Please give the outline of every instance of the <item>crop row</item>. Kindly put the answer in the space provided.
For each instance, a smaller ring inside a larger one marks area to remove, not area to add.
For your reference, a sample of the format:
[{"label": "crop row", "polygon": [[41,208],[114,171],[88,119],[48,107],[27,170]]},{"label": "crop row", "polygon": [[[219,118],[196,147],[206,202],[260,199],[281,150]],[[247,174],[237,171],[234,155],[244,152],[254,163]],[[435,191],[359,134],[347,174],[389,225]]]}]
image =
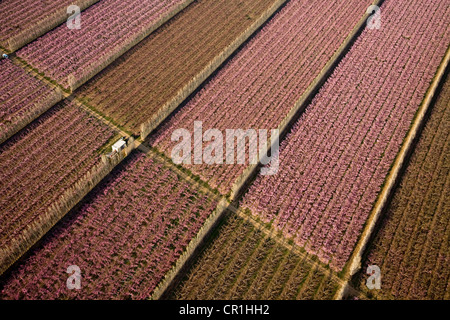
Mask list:
[{"label": "crop row", "polygon": [[[93,167],[100,162],[100,156],[97,150],[105,144],[115,133],[96,118],[70,103],[63,102],[52,109],[0,146],[0,235],[1,259],[10,258],[1,256],[11,247],[18,245],[22,242],[27,243],[27,239],[23,239],[24,231],[29,232],[28,228],[36,223],[44,223],[48,218],[48,210],[63,196],[69,196],[65,193]],[[39,234],[41,230],[30,231]]]},{"label": "crop row", "polygon": [[2,23],[0,31],[0,45],[10,51],[15,51],[58,25],[68,18],[67,10],[68,6],[73,5],[78,5],[82,11],[99,0],[54,0],[50,1],[34,0],[25,2],[21,0],[9,0],[0,2],[0,20]]},{"label": "crop row", "polygon": [[19,51],[18,55],[47,76],[55,80],[66,88],[70,87],[73,90],[96,74],[137,43],[188,4],[192,0],[129,0],[125,1],[115,0],[102,0],[81,13],[81,29],[70,29],[64,24],[49,32]]},{"label": "crop row", "polygon": [[278,174],[271,176],[259,176],[243,201],[243,207],[247,208],[267,222],[271,221],[289,237],[336,270],[342,269],[351,253],[404,138],[450,42],[449,23],[450,8],[445,1],[434,0],[423,6],[422,4],[387,0],[383,6],[383,24],[380,30],[366,29],[295,125],[282,147]]},{"label": "crop row", "polygon": [[0,77],[2,80],[0,84],[0,143],[2,143],[37,117],[42,113],[62,99],[62,93],[51,88],[47,85],[32,76],[21,68],[15,65],[9,59],[2,59],[0,62]]},{"label": "crop row", "polygon": [[[186,129],[193,133],[194,121],[202,121],[204,130],[217,129],[224,133],[226,129],[276,129],[298,100],[324,67],[363,15],[370,1],[308,1],[291,1],[228,63],[184,106],[169,120],[162,124],[148,141],[170,157],[175,143],[171,141],[171,135],[177,129]],[[192,171],[198,175],[223,194],[227,194],[235,181],[247,166],[230,164],[218,165],[185,165]]]},{"label": "crop row", "polygon": [[[130,298],[139,299],[148,298],[164,276],[175,263],[188,244],[196,235],[209,215],[213,212],[217,204],[206,195],[198,191],[161,163],[146,156],[142,153],[136,151],[92,192],[79,208],[62,221],[12,274],[4,283],[0,295],[1,299],[93,299],[119,299]],[[81,269],[81,290],[71,290],[67,288],[66,281],[69,276],[65,270],[73,264]]]},{"label": "crop row", "polygon": [[[380,224],[380,229],[368,250],[367,257],[362,270],[366,270],[368,264],[373,264],[379,266],[381,271],[381,291],[377,292],[377,296],[385,298],[404,299],[449,299],[450,253],[450,215],[450,142],[449,138],[450,118],[450,79],[446,83],[433,109],[399,186],[394,193],[393,199],[385,213]],[[359,286],[364,289],[364,282]]]},{"label": "crop row", "polygon": [[196,300],[209,299],[242,299],[246,300],[265,299],[332,299],[339,285],[332,277],[330,272],[318,268],[309,258],[300,256],[296,253],[287,249],[254,227],[251,223],[244,220],[236,215],[231,215],[217,232],[217,236],[201,254],[194,265],[181,282],[170,294],[169,299],[192,299]]},{"label": "crop row", "polygon": [[261,24],[266,12],[272,12],[284,1],[274,0],[227,0],[201,0],[195,2],[135,47],[80,89],[77,95],[125,128],[138,134],[140,129],[140,125],[155,117],[161,118],[160,112],[168,114],[232,53],[234,49],[249,36],[246,32],[251,33]]}]

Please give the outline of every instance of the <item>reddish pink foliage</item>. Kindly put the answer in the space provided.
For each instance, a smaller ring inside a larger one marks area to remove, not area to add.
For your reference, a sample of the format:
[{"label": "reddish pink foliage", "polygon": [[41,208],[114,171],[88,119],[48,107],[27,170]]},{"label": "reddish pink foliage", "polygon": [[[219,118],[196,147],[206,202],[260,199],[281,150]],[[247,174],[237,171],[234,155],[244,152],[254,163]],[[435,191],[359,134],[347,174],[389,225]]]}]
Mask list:
[{"label": "reddish pink foliage", "polygon": [[[236,56],[233,60],[224,67],[193,99],[168,121],[150,138],[150,142],[158,147],[170,157],[172,148],[177,144],[171,141],[171,135],[174,130],[184,128],[193,133],[193,121],[203,121],[204,131],[212,128],[219,129],[225,134],[225,129],[276,129],[296,102],[343,42],[346,37],[363,15],[370,1],[353,0],[349,1],[327,1],[319,6],[314,2],[302,0],[289,2]],[[227,164],[228,165],[199,165],[189,166],[190,170],[199,175],[222,193],[227,194],[234,182],[247,166]]]},{"label": "reddish pink foliage", "polygon": [[382,26],[380,30],[365,30],[293,129],[283,144],[280,156],[280,170],[276,176],[259,176],[242,204],[265,221],[274,221],[274,225],[313,254],[317,254],[322,262],[329,263],[334,270],[338,271],[342,269],[351,253],[397,153],[450,42],[450,8],[447,1],[437,0],[429,1],[425,7],[421,2],[387,1],[382,8]]},{"label": "reddish pink foliage", "polygon": [[69,29],[65,23],[18,51],[18,55],[34,66],[41,72],[54,79],[64,86],[68,86],[68,77],[71,73],[77,79],[90,72],[93,67],[99,61],[106,60],[115,53],[120,51],[123,47],[132,42],[144,31],[155,25],[162,15],[166,14],[172,10],[184,0],[103,0],[87,9],[81,13],[81,29]]},{"label": "reddish pink foliage", "polygon": [[19,240],[18,235],[31,223],[44,217],[48,208],[69,188],[75,184],[78,180],[96,164],[100,163],[100,156],[97,150],[109,140],[115,134],[112,130],[95,118],[71,103],[63,102],[55,107],[0,146],[0,245],[5,246],[14,239]]},{"label": "reddish pink foliage", "polygon": [[57,94],[50,87],[30,75],[21,68],[15,65],[9,59],[1,59],[0,64],[0,137],[4,134],[6,130],[31,112],[35,109],[35,104],[48,97]]}]

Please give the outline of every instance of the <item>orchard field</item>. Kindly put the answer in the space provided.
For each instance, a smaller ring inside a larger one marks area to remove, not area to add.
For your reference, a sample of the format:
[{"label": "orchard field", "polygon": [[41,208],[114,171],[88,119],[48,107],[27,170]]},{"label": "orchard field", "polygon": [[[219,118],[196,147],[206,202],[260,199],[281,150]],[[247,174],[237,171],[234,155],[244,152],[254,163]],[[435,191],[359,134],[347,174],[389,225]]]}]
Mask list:
[{"label": "orchard field", "polygon": [[[333,1],[319,7],[309,1],[291,1],[225,66],[180,110],[158,128],[155,133],[149,137],[149,142],[170,157],[172,149],[176,143],[171,140],[172,131],[179,128],[193,129],[195,121],[203,121],[203,131],[213,128],[221,130],[238,128],[273,129],[277,128],[310,84],[318,75],[362,16],[357,12],[364,11],[370,1]],[[225,164],[225,160],[223,165],[196,165],[187,167],[225,195],[230,191],[234,182],[245,169],[245,165]],[[306,28],[309,24],[315,28]]]},{"label": "orchard field", "polygon": [[[402,1],[386,1],[385,28],[378,30],[365,30],[293,128],[281,147],[279,174],[268,177],[259,176],[244,199],[242,206],[261,216],[266,223],[272,221],[288,238],[292,238],[309,252],[316,255],[325,263],[329,263],[334,270],[341,271],[354,247],[386,176],[405,137],[416,112],[435,74],[427,71],[437,69],[450,41],[449,24],[443,24],[439,13],[443,9],[450,13],[450,8],[443,3],[436,3],[434,11],[417,4],[405,5],[405,9],[396,6]],[[420,32],[409,28],[411,36],[406,37],[404,33],[407,26],[415,26],[414,22],[418,13],[429,23],[420,25]],[[412,54],[407,55],[403,53],[415,48]],[[431,42],[442,45],[431,46]]]},{"label": "orchard field", "polygon": [[[400,0],[146,0],[8,1],[0,1],[0,282],[0,300],[123,300],[127,299],[220,300],[283,300],[450,299],[449,194],[450,81],[448,77],[450,54],[450,3],[446,0],[412,1]],[[79,29],[70,16],[79,9]],[[244,133],[225,140],[228,131]],[[367,282],[376,276],[379,289]],[[380,274],[367,274],[374,267]]]},{"label": "orchard field", "polygon": [[245,36],[254,31],[263,22],[259,22],[268,14],[270,14],[284,1],[274,0],[227,0],[201,0],[194,3],[165,25],[147,38],[78,91],[76,95],[126,129],[137,134],[141,131],[141,125],[153,120],[152,127],[169,114],[245,40]]},{"label": "orchard field", "polygon": [[94,117],[72,103],[62,102],[0,146],[1,187],[0,224],[0,241],[1,245],[0,256],[1,266],[12,257],[11,251],[18,250],[23,251],[28,243],[29,239],[36,234],[41,233],[48,220],[53,219],[53,212],[54,206],[75,192],[74,187],[79,181],[89,177],[93,169],[101,163],[101,155],[97,152],[115,136],[115,132]]},{"label": "orchard field", "polygon": [[0,143],[5,141],[36,118],[45,111],[62,99],[62,95],[57,89],[53,89],[49,86],[35,78],[21,68],[13,64],[5,59],[0,60],[0,71],[2,79],[10,78],[13,80],[8,82],[4,81],[1,85],[0,90],[1,103],[0,108]]},{"label": "orchard field", "polygon": [[20,0],[12,0],[10,1],[2,1],[0,4],[0,21],[2,21],[2,28],[0,32],[0,46],[11,51],[15,51],[35,39],[49,31],[63,22],[67,19],[66,13],[68,5],[78,5],[81,11],[100,0],[77,0],[31,1],[24,2]]},{"label": "orchard field", "polygon": [[142,1],[132,0],[125,1],[113,0],[103,0],[88,8],[83,14],[83,29],[70,29],[64,24],[49,32],[20,50],[17,55],[32,65],[42,73],[58,82],[65,88],[75,89],[113,61],[131,47],[141,40],[192,0],[146,0]]},{"label": "orchard field", "polygon": [[[34,253],[9,280],[5,285],[1,294],[1,298],[28,299],[64,299],[69,298],[92,299],[122,299],[131,298],[144,299],[150,295],[153,290],[201,227],[209,214],[214,211],[217,203],[198,191],[163,165],[139,152],[130,157],[123,166],[118,167],[86,200],[78,209],[68,215]],[[92,270],[83,277],[89,285],[82,293],[68,291],[63,280],[66,275],[65,271],[69,265],[76,265],[85,270]]]}]

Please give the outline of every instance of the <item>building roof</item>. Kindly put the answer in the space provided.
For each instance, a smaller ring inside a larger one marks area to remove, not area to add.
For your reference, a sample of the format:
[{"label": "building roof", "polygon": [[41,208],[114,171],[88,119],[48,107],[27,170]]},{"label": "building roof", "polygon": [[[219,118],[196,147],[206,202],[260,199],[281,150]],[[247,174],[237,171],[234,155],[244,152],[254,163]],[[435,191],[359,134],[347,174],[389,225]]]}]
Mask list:
[{"label": "building roof", "polygon": [[125,141],[121,139],[122,140],[117,141],[112,147],[114,151],[114,149],[119,149],[123,147],[123,146],[127,144],[126,143]]}]

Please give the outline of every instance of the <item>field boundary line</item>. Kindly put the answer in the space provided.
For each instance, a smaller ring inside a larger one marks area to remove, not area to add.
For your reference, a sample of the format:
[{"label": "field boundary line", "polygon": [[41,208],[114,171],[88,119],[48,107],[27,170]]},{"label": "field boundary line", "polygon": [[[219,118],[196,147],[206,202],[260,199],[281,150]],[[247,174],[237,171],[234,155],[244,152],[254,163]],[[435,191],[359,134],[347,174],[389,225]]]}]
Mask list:
[{"label": "field boundary line", "polygon": [[[36,69],[21,58],[13,55],[10,59],[15,65],[23,69],[31,76],[42,82],[52,88],[60,95],[59,99],[52,105],[44,111],[39,114],[35,119],[37,118],[53,107],[57,104],[65,100],[67,100],[74,103],[78,106],[82,108],[90,114],[94,116],[112,129],[119,132],[122,136],[130,137],[133,135],[128,132],[111,121],[107,119],[101,114],[92,108],[81,99],[75,96],[75,93],[71,93],[66,90],[60,85],[49,78],[43,75]],[[27,126],[25,124],[21,130]]]},{"label": "field boundary line", "polygon": [[[129,139],[129,143],[125,151],[115,157],[107,159],[106,155],[102,154],[100,163],[95,165],[70,188],[60,195],[59,199],[53,203],[46,209],[45,214],[49,219],[47,221],[41,216],[20,233],[21,241],[13,241],[9,246],[0,249],[0,275],[2,275],[39,241],[42,237],[81,201],[115,168],[127,157],[132,153],[138,143],[133,137],[88,107],[73,95],[63,91],[57,86],[31,68],[30,66],[23,63],[16,57],[12,57],[12,62],[22,68],[36,78],[47,84],[61,94],[61,99],[41,113],[36,116],[33,120],[18,131],[19,132],[25,128],[33,121],[40,117],[57,104],[65,100],[73,103],[78,107],[97,119],[112,130]],[[34,231],[38,229],[38,234]]]},{"label": "field boundary line", "polygon": [[[220,199],[215,211],[209,216],[195,237],[191,241],[174,266],[165,276],[151,295],[151,299],[159,299],[172,284],[174,280],[184,268],[191,258],[195,258],[195,252],[203,249],[203,243],[216,225],[220,223],[228,210],[235,213],[253,223],[258,229],[271,237],[278,243],[306,259],[313,266],[317,265],[320,270],[331,274],[332,278],[347,287],[353,288],[330,270],[324,267],[316,261],[312,261],[310,256],[300,250],[300,248],[289,244],[285,238],[278,236],[274,228],[269,229],[261,223],[249,218],[249,216],[240,209],[233,206],[225,197],[216,194],[206,186],[202,185],[203,180],[197,181],[181,170],[175,165],[136,139],[135,144],[127,155],[138,149],[153,157],[161,159],[168,165],[170,169],[176,172],[200,191],[204,191],[215,200]],[[364,26],[369,15],[365,14],[353,29],[332,57],[282,121],[279,127],[281,132],[285,135],[319,90],[358,37]],[[110,127],[127,137],[132,136],[118,127],[90,108],[74,96],[74,91],[87,80],[73,87],[70,92],[65,88],[44,75],[40,74],[34,67],[21,58],[15,56],[11,59],[27,70],[31,71],[34,76],[62,92],[63,98],[76,103],[80,107],[84,109]],[[222,54],[230,48],[225,50],[211,62],[211,66],[217,60],[222,59],[216,68],[221,64],[251,36],[275,12],[288,0],[279,0],[256,21],[262,20],[256,28],[256,22],[232,43],[236,46],[228,56],[223,58]],[[248,166],[234,184],[231,199],[236,200],[248,183],[257,172],[259,164]],[[120,54],[94,74],[90,79],[117,59],[146,37],[145,36]],[[205,79],[199,80],[200,84],[210,76],[216,70],[209,71],[212,67],[208,65],[201,74],[205,73]],[[102,179],[98,180],[79,200],[73,200],[75,204],[82,200]],[[380,5],[385,0],[378,0],[373,3]],[[173,110],[171,110],[155,127],[161,123]],[[147,36],[160,27],[164,22],[147,34]],[[183,4],[189,5],[193,0],[186,0]],[[140,140],[144,140],[146,136],[141,133]],[[194,85],[189,82],[183,89]],[[116,167],[117,163],[103,178]],[[254,31],[248,30],[255,27]],[[181,101],[190,95],[188,94]],[[242,37],[242,42],[238,43]]]},{"label": "field boundary line", "polygon": [[[202,184],[203,180],[200,182],[195,180],[187,173],[183,171],[164,157],[160,155],[146,145],[136,141],[137,149],[167,166],[171,170],[179,175],[184,180],[189,183],[198,190],[208,195],[212,200],[216,200],[223,208],[223,212],[219,214],[213,213],[205,222],[202,228],[206,225],[209,225],[208,230],[202,230],[202,234],[196,236],[197,240],[189,248],[190,253],[178,259],[175,266],[167,273],[165,277],[159,284],[151,296],[153,300],[162,298],[167,291],[178,283],[177,278],[182,270],[184,270],[187,263],[195,262],[196,257],[203,249],[204,240],[207,240],[208,236],[227,214],[227,211],[235,214],[242,219],[252,224],[254,228],[274,240],[277,244],[298,255],[307,261],[312,267],[316,267],[325,274],[330,274],[332,278],[336,281],[338,285],[344,285],[345,280],[341,278],[330,269],[325,268],[320,262],[311,260],[313,256],[301,251],[301,248],[288,242],[284,237],[280,236],[275,228],[270,228],[231,203],[224,197],[213,192],[207,187]],[[214,223],[207,221],[215,214]],[[363,294],[351,287],[350,290],[361,295]],[[188,251],[187,247],[182,255]]]},{"label": "field boundary line", "polygon": [[177,284],[182,276],[184,271],[189,268],[203,249],[210,235],[226,214],[231,204],[225,197],[215,193],[208,187],[204,186],[204,181],[200,179],[199,181],[195,180],[190,174],[183,171],[168,159],[140,141],[135,140],[136,148],[150,158],[152,158],[166,166],[171,171],[177,174],[186,182],[196,189],[196,190],[205,194],[212,200],[218,203],[215,209],[205,221],[200,229],[197,233],[190,241],[188,245],[170,270],[165,273],[164,277],[158,284],[149,297],[150,300],[158,300],[165,296],[166,293]]},{"label": "field boundary line", "polygon": [[[278,126],[280,142],[287,135],[289,131],[313,99],[321,89],[323,85],[339,64],[344,56],[348,53],[352,46],[366,26],[366,22],[370,14],[365,13],[348,35],[344,41],[320,72],[303,93],[285,117]],[[257,156],[256,163],[249,165],[238,178],[237,178],[232,186],[230,198],[233,200],[237,199],[243,192],[246,187],[258,173],[258,169],[261,164],[261,154]],[[374,0],[373,5],[381,6],[384,0]],[[272,143],[267,149],[267,151],[274,150],[274,144]]]},{"label": "field boundary line", "polygon": [[[389,201],[392,194],[395,190],[395,187],[401,177],[400,174],[403,168],[407,163],[408,157],[413,150],[415,141],[420,135],[420,131],[426,119],[426,115],[429,108],[442,80],[450,61],[450,45],[437,71],[417,112],[410,128],[404,140],[400,150],[395,159],[393,165],[386,178],[383,187],[365,224],[364,228],[349,260],[346,267],[345,277],[350,284],[351,277],[361,269],[362,257],[370,239],[376,224]],[[343,300],[347,294],[345,285],[336,297]]]}]

